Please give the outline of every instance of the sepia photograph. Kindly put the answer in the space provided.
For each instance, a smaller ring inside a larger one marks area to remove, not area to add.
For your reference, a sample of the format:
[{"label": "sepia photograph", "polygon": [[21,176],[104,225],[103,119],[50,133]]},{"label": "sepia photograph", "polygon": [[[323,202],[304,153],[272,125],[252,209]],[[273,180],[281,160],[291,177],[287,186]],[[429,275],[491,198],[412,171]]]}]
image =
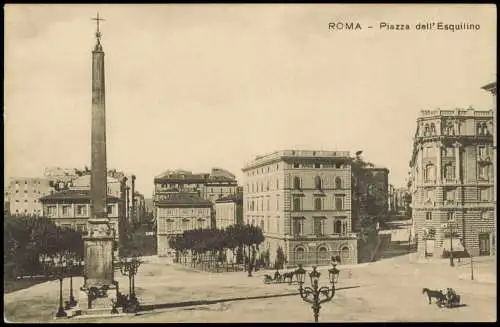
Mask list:
[{"label": "sepia photograph", "polygon": [[493,322],[497,320],[497,206],[497,13],[495,4],[5,4],[4,13],[4,322],[8,323],[206,323]]}]

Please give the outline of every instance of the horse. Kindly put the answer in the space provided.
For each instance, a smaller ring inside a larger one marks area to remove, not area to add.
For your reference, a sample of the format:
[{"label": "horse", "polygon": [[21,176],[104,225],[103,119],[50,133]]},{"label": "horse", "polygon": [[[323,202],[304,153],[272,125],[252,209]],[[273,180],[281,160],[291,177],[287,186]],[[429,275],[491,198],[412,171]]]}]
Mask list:
[{"label": "horse", "polygon": [[289,271],[291,272],[286,272],[282,275],[282,279],[285,283],[288,278],[289,280],[289,284],[291,284],[293,280],[293,275],[294,277],[295,273],[294,271]]},{"label": "horse", "polygon": [[430,305],[431,303],[431,299],[434,298],[435,298],[437,302],[441,303],[445,301],[446,301],[446,296],[440,291],[435,290],[431,290],[427,288],[423,288],[422,291],[423,295],[424,293],[428,296],[429,302]]}]

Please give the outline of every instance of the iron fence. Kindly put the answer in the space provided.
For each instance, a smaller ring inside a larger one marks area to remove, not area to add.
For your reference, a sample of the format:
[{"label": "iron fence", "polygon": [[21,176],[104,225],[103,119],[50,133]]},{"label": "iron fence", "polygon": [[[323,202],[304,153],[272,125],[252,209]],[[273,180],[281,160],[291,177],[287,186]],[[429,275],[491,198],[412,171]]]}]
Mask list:
[{"label": "iron fence", "polygon": [[332,257],[341,263],[350,257],[342,256],[342,252],[338,250],[330,251],[316,251],[312,252],[298,251],[292,251],[288,264],[291,265],[296,265],[300,264],[305,265],[319,265],[317,266],[326,265],[330,265],[332,261]]}]

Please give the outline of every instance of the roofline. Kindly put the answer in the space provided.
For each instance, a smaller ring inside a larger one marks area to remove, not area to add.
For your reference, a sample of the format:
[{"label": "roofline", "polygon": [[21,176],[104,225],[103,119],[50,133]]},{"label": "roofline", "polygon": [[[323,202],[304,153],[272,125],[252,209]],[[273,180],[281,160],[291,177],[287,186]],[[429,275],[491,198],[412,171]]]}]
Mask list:
[{"label": "roofline", "polygon": [[312,159],[329,161],[330,160],[346,160],[351,159],[350,152],[348,151],[340,151],[312,150],[298,150],[288,149],[286,150],[276,151],[263,155],[257,156],[251,161],[245,164],[245,166],[240,171],[245,172],[257,168],[278,162],[284,161],[288,159],[304,159],[308,160]]},{"label": "roofline", "polygon": [[496,93],[497,86],[497,82],[495,81],[496,82],[492,82],[486,85],[481,87],[481,89],[492,92],[492,93]]},{"label": "roofline", "polygon": [[196,204],[190,203],[172,203],[166,202],[158,201],[153,204],[154,207],[178,207],[197,208],[210,208],[212,207],[212,203],[194,203]]}]

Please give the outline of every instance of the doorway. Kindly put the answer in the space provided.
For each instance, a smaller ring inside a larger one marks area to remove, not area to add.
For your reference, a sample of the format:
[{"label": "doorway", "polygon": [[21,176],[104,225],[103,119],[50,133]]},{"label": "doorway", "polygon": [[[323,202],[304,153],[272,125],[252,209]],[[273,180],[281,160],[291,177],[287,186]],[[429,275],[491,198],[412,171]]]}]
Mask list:
[{"label": "doorway", "polygon": [[479,236],[479,255],[482,256],[489,256],[490,254],[490,247],[491,249],[490,242],[491,242],[489,233],[480,233]]}]

